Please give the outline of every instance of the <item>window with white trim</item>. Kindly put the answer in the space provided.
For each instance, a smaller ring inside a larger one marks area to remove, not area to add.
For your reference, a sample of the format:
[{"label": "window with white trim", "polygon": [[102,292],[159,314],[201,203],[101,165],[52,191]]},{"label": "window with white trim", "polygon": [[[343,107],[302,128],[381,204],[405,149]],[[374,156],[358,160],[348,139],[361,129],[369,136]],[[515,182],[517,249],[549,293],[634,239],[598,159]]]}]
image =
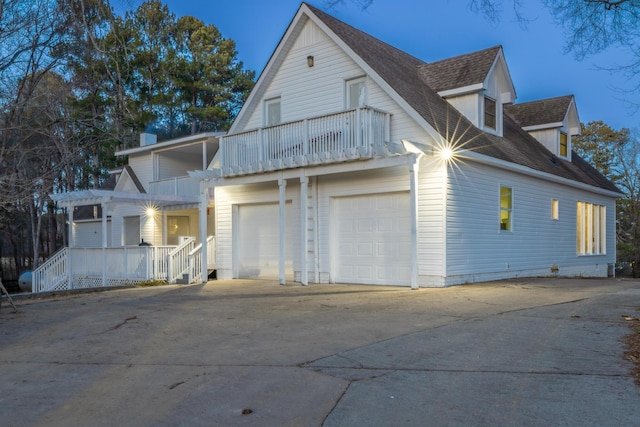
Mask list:
[{"label": "window with white trim", "polygon": [[281,98],[274,98],[265,101],[265,126],[273,126],[277,125],[281,123]]},{"label": "window with white trim", "polygon": [[600,255],[606,253],[606,206],[577,201],[576,228],[576,250],[578,255]]},{"label": "window with white trim", "polygon": [[366,98],[366,84],[365,77],[360,77],[362,78],[358,78],[346,81],[345,92],[345,106],[347,110],[354,109],[365,106],[367,101]]},{"label": "window with white trim", "polygon": [[567,157],[568,155],[568,138],[567,133],[563,132],[560,132],[559,143],[559,155],[563,157]]},{"label": "window with white trim", "polygon": [[497,106],[495,100],[486,96],[485,95],[484,102],[484,127],[493,130],[497,130]]},{"label": "window with white trim", "polygon": [[508,187],[502,187],[501,185],[500,190],[500,223],[499,221],[500,230],[505,231],[512,231],[512,189]]},{"label": "window with white trim", "polygon": [[140,216],[129,216],[127,217],[123,217],[123,224],[122,237],[123,245],[127,246],[138,245],[141,241]]}]

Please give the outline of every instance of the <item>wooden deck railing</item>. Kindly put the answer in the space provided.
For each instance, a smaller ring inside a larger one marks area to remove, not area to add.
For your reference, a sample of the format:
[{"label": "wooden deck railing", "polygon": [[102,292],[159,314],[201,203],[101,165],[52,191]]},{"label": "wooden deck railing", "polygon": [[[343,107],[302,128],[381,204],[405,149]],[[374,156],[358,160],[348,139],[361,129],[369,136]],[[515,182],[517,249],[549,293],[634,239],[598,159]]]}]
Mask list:
[{"label": "wooden deck railing", "polygon": [[[68,290],[72,289],[116,286],[152,280],[164,280],[175,283],[175,278],[191,272],[190,255],[195,246],[193,238],[179,246],[129,246],[113,248],[63,248],[35,270],[32,275],[32,293]],[[208,237],[209,269],[215,268],[215,241],[213,237]]]},{"label": "wooden deck railing", "polygon": [[225,136],[221,138],[221,168],[223,176],[231,176],[310,165],[346,161],[372,157],[379,147],[389,140],[390,124],[390,114],[368,107],[338,113]]}]

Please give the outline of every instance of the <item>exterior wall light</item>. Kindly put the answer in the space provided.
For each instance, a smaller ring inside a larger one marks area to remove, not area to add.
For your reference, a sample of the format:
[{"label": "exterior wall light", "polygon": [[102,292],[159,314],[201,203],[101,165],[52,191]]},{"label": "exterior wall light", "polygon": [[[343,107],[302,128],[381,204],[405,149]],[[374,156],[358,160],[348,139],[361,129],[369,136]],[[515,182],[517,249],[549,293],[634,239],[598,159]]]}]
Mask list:
[{"label": "exterior wall light", "polygon": [[311,56],[307,56],[307,64],[310,68],[314,66],[314,57],[310,55]]}]

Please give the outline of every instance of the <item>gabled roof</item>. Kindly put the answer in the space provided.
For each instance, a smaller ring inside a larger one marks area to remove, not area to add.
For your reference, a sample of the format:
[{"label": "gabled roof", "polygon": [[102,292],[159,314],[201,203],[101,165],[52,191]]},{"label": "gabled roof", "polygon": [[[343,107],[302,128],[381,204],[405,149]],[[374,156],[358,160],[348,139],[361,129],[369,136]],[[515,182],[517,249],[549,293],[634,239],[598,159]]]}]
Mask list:
[{"label": "gabled roof", "polygon": [[513,117],[520,126],[524,128],[541,125],[562,123],[572,103],[574,102],[573,95],[567,95],[558,97],[523,103],[521,103],[505,106],[505,111]]},{"label": "gabled roof", "polygon": [[[303,3],[319,19],[345,43],[356,54],[361,58],[417,113],[446,140],[461,140],[465,150],[508,162],[613,192],[620,192],[615,186],[574,152],[571,162],[557,158],[519,125],[508,115],[504,115],[504,136],[499,136],[480,130],[436,92],[430,85],[430,81],[448,82],[446,77],[441,78],[429,77],[430,73],[438,67],[430,68],[428,64],[357,29],[314,7]],[[470,73],[467,81],[473,81],[483,74],[491,56],[497,52],[498,47],[478,52],[477,56],[472,54],[459,57],[449,64],[458,64],[467,61],[476,62],[484,67],[477,75]]]},{"label": "gabled roof", "polygon": [[[357,63],[394,99],[433,137],[456,142],[467,151],[588,185],[614,192],[620,192],[616,187],[573,153],[571,162],[557,158],[541,144],[519,126],[513,118],[505,114],[503,137],[480,130],[461,113],[437,93],[438,86],[445,88],[455,84],[483,81],[502,49],[497,47],[439,62],[430,65],[419,59],[371,36],[310,5],[303,3],[259,78],[255,87],[231,128],[231,133],[242,126],[247,119],[245,111],[256,105],[291,44],[305,22],[310,19],[320,26]],[[446,70],[452,67],[462,70],[468,65],[467,72],[460,72],[455,76],[436,76],[438,69],[446,74]],[[471,70],[473,64],[480,65],[480,70]]]},{"label": "gabled roof", "polygon": [[502,48],[498,46],[491,48],[438,61],[424,64],[418,67],[425,81],[434,91],[439,92],[465,87],[483,84]]},{"label": "gabled roof", "polygon": [[127,176],[140,194],[146,193],[144,187],[132,168],[128,165],[125,165],[122,172],[119,177],[113,190],[120,190],[122,186],[122,181],[123,183]]}]

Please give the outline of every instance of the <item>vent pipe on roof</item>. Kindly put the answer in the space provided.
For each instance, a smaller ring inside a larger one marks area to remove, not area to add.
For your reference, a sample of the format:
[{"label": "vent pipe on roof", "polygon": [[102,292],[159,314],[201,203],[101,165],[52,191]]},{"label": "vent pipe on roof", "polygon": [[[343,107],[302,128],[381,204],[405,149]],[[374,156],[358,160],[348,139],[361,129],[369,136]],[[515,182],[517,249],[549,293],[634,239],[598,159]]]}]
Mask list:
[{"label": "vent pipe on roof", "polygon": [[140,136],[140,145],[141,147],[155,144],[157,141],[157,135],[149,133],[141,133]]}]

